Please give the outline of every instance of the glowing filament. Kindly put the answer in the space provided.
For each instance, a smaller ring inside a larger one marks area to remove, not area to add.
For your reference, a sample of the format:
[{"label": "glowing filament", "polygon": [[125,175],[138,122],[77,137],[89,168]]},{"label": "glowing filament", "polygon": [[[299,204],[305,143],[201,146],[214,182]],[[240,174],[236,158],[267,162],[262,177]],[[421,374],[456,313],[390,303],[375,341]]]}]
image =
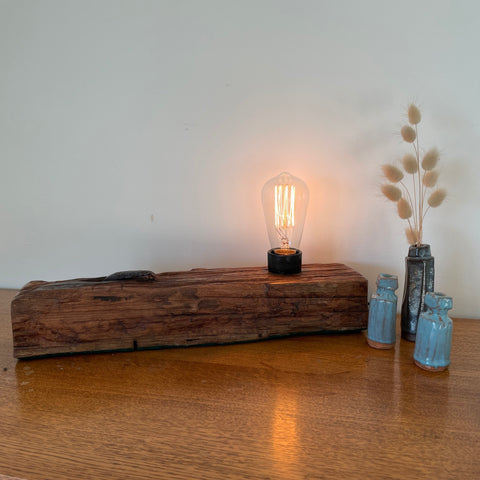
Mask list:
[{"label": "glowing filament", "polygon": [[277,229],[284,229],[293,227],[295,224],[295,218],[294,214],[295,210],[295,187],[292,185],[275,185],[275,225]]},{"label": "glowing filament", "polygon": [[277,233],[281,242],[281,249],[288,249],[290,245],[289,233],[291,228],[295,226],[295,218],[294,214],[295,210],[295,188],[293,185],[284,184],[280,185],[275,185],[275,225]]}]

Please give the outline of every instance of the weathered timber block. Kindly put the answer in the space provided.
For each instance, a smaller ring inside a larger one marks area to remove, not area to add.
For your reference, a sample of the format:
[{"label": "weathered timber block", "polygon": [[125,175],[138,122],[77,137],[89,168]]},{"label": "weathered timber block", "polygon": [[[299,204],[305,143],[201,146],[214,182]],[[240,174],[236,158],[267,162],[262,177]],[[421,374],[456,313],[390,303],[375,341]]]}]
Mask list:
[{"label": "weathered timber block", "polygon": [[52,282],[35,281],[25,285],[12,302],[11,313],[15,357],[20,358],[63,354],[243,342],[282,336],[332,331],[346,331],[366,328],[368,315],[367,296],[367,279],[343,264],[313,264],[303,266],[300,275],[280,275],[269,273],[265,267],[210,269],[197,269],[189,271],[154,274],[148,271],[122,272],[105,277]]}]

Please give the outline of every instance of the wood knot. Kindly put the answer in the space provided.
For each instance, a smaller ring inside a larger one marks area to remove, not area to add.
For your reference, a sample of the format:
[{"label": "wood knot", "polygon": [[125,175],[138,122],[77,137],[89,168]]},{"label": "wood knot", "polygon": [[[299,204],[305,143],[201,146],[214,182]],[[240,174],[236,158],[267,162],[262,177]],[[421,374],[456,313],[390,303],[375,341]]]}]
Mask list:
[{"label": "wood knot", "polygon": [[123,271],[117,272],[105,277],[103,281],[117,281],[130,280],[146,282],[150,281],[154,281],[156,278],[155,274],[151,271],[147,270],[131,270],[127,271]]}]

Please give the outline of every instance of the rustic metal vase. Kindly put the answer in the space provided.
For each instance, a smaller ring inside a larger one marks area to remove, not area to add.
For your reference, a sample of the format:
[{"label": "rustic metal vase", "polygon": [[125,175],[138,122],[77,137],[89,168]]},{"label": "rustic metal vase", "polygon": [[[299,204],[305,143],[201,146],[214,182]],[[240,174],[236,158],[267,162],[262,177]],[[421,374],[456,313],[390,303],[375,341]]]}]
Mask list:
[{"label": "rustic metal vase", "polygon": [[452,338],[453,322],[447,315],[447,311],[451,309],[453,304],[452,298],[441,293],[427,293],[425,297],[425,303],[427,307],[427,311],[421,314],[418,322],[416,340],[414,354],[414,361],[416,365],[425,370],[432,371],[442,371],[446,369],[450,363],[450,355]]},{"label": "rustic metal vase", "polygon": [[421,245],[411,245],[406,260],[406,271],[404,291],[401,313],[401,337],[409,341],[415,341],[417,329],[417,325],[420,314],[426,310],[424,299],[427,292],[433,292],[434,288],[434,258],[431,254],[430,245],[425,244]]},{"label": "rustic metal vase", "polygon": [[381,349],[389,349],[395,347],[396,335],[396,325],[397,297],[394,292],[398,287],[398,279],[396,275],[392,275],[380,273],[377,278],[377,291],[372,296],[370,303],[367,336],[367,342],[371,347]]}]

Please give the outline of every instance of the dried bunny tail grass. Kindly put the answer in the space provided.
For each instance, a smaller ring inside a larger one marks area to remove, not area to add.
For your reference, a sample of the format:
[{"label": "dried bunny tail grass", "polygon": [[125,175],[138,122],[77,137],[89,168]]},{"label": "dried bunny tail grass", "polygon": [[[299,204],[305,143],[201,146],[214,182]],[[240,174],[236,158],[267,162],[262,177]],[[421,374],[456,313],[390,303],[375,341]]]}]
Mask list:
[{"label": "dried bunny tail grass", "polygon": [[430,170],[426,172],[425,173],[422,180],[424,186],[430,188],[435,186],[437,182],[439,176],[439,172],[436,170]]},{"label": "dried bunny tail grass", "polygon": [[402,180],[404,175],[400,169],[392,165],[388,164],[384,164],[381,168],[385,177],[392,183],[396,183]]},{"label": "dried bunny tail grass", "polygon": [[417,158],[412,154],[405,154],[402,160],[403,167],[406,172],[410,174],[415,174],[418,170],[418,165]]},{"label": "dried bunny tail grass", "polygon": [[406,236],[410,246],[418,243],[418,235],[417,231],[410,227],[407,227],[405,231]]},{"label": "dried bunny tail grass", "polygon": [[447,194],[446,190],[442,188],[438,188],[430,195],[428,199],[428,203],[430,207],[435,208],[442,204],[447,195]]},{"label": "dried bunny tail grass", "polygon": [[381,190],[385,197],[386,197],[390,200],[396,202],[401,198],[402,194],[401,190],[397,187],[393,185],[389,184],[386,184],[382,185]]},{"label": "dried bunny tail grass", "polygon": [[407,219],[411,217],[412,215],[412,210],[410,205],[408,201],[403,197],[401,198],[400,198],[397,204],[397,209],[399,217],[403,219]]},{"label": "dried bunny tail grass", "polygon": [[407,111],[408,115],[408,119],[411,125],[417,125],[421,120],[421,115],[420,111],[416,105],[414,104],[410,104]]},{"label": "dried bunny tail grass", "polygon": [[404,125],[401,129],[401,133],[403,140],[409,143],[413,143],[415,141],[416,137],[416,133],[414,129],[410,126],[408,125]]},{"label": "dried bunny tail grass", "polygon": [[435,167],[439,159],[439,154],[438,150],[434,147],[427,151],[423,158],[422,163],[422,168],[427,171],[433,170]]}]

